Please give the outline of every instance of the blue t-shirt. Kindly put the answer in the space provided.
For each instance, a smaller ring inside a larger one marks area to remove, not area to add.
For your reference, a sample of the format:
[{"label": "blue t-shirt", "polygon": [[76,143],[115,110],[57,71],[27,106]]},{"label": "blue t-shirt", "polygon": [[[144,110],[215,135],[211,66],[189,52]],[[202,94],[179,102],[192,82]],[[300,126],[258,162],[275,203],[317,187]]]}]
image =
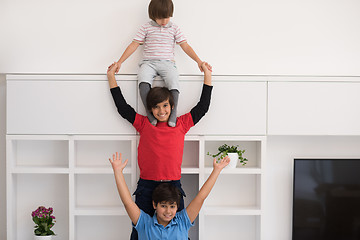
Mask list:
[{"label": "blue t-shirt", "polygon": [[190,222],[186,209],[184,209],[181,211],[176,213],[176,215],[166,227],[158,223],[156,216],[156,212],[153,217],[152,217],[141,210],[141,213],[136,225],[135,228],[137,230],[139,239],[144,240],[168,240],[166,239],[173,240],[188,240],[188,231],[194,224]]}]

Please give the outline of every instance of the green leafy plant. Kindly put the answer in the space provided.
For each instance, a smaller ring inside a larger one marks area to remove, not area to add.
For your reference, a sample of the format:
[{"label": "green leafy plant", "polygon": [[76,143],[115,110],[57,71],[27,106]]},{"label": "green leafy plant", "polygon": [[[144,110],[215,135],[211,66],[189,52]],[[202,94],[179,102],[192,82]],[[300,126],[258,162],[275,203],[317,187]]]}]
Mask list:
[{"label": "green leafy plant", "polygon": [[219,152],[216,154],[210,154],[209,152],[206,154],[215,158],[218,157],[218,161],[222,159],[229,153],[237,153],[238,155],[238,159],[239,159],[241,164],[244,166],[248,160],[241,155],[246,151],[238,149],[239,145],[234,146],[230,146],[226,144],[222,144],[218,149]]},{"label": "green leafy plant", "polygon": [[56,221],[55,220],[55,216],[52,215],[53,211],[53,208],[49,207],[48,209],[42,206],[41,206],[36,209],[36,210],[32,212],[32,218],[35,224],[36,224],[34,232],[36,236],[44,236],[55,235],[55,234],[51,229],[54,225]]}]

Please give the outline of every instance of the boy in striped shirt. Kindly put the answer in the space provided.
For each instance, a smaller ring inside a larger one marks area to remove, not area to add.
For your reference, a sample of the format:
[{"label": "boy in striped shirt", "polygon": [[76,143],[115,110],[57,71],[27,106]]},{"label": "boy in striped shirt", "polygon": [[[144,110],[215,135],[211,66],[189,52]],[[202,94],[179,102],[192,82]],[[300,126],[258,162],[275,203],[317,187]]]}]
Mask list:
[{"label": "boy in striped shirt", "polygon": [[[131,55],[135,52],[139,45],[144,45],[143,58],[139,65],[140,69],[138,74],[139,90],[141,98],[147,112],[147,116],[152,125],[156,126],[157,120],[150,111],[146,108],[146,97],[151,88],[154,78],[159,74],[164,81],[166,86],[172,93],[174,100],[174,105],[168,122],[168,126],[175,127],[176,123],[177,106],[179,93],[179,75],[175,65],[174,54],[175,44],[179,44],[185,53],[197,63],[201,72],[202,62],[190,45],[187,42],[185,37],[177,25],[169,20],[173,15],[173,5],[172,0],[151,0],[148,9],[149,16],[151,21],[144,24],[137,33],[132,42],[126,49],[116,64],[116,73],[118,73],[122,63]],[[208,65],[210,71],[212,70],[210,65]]]}]

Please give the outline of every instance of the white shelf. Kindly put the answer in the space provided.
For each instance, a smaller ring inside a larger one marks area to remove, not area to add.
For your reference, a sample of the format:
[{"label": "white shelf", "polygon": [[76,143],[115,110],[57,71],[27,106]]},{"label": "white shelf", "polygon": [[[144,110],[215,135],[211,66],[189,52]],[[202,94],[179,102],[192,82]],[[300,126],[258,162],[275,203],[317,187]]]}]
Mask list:
[{"label": "white shelf", "polygon": [[41,167],[16,167],[11,170],[11,173],[18,174],[69,174],[69,169],[67,168],[59,168]]},{"label": "white shelf", "polygon": [[77,216],[128,216],[124,207],[94,207],[88,208],[82,207],[80,208],[75,208],[75,212],[74,215]]},{"label": "white shelf", "polygon": [[182,168],[181,173],[184,174],[199,174],[199,170],[200,172],[199,168]]},{"label": "white shelf", "polygon": [[261,216],[262,212],[260,208],[259,210],[259,207],[234,207],[214,206],[212,207],[203,207],[203,211],[202,209],[204,215],[220,215],[224,216],[231,215],[243,215],[247,216],[252,215]]},{"label": "white shelf", "polygon": [[[79,174],[113,174],[113,171],[111,167],[110,166],[108,167],[80,167],[74,168],[74,173]],[[124,174],[130,174],[132,173],[132,169],[130,167],[126,167],[123,171]]]},{"label": "white shelf", "polygon": [[[234,169],[226,168],[222,170],[221,174],[260,174],[258,175],[262,174],[262,169],[260,168],[252,168],[242,167],[238,167]],[[211,173],[213,168],[207,167],[204,169],[204,173],[206,174],[210,174]]]}]

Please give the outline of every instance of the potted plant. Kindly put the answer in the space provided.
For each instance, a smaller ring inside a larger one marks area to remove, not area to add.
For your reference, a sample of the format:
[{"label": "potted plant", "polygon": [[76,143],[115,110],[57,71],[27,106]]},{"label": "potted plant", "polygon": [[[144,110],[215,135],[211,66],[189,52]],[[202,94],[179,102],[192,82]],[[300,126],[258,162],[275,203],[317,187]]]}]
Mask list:
[{"label": "potted plant", "polygon": [[216,154],[210,154],[208,151],[207,155],[209,155],[213,157],[218,157],[218,160],[222,159],[226,156],[229,156],[230,160],[230,162],[227,168],[236,168],[237,162],[239,159],[240,161],[240,163],[244,166],[248,160],[241,155],[246,151],[238,149],[239,145],[231,146],[230,146],[226,144],[222,144],[218,149],[219,152]]},{"label": "potted plant", "polygon": [[34,232],[35,236],[34,240],[50,240],[55,233],[51,230],[55,223],[55,216],[51,215],[53,214],[53,208],[49,207],[50,208],[46,208],[43,206],[39,206],[36,210],[32,212],[32,218],[35,224],[36,224]]}]

